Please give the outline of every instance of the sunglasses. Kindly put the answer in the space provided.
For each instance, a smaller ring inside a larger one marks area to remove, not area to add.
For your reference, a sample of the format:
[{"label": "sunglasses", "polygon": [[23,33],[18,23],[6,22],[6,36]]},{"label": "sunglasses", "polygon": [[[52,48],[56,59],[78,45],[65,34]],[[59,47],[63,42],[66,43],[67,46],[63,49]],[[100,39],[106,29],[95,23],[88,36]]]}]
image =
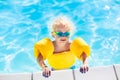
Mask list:
[{"label": "sunglasses", "polygon": [[69,37],[70,36],[70,32],[66,32],[62,33],[64,32],[59,32],[55,31],[54,33],[59,37]]}]

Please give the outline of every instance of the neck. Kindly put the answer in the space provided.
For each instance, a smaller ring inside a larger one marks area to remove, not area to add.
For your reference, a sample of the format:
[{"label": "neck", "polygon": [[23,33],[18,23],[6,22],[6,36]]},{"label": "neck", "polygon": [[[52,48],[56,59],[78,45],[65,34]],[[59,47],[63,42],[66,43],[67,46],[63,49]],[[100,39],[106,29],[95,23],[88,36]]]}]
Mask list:
[{"label": "neck", "polygon": [[68,51],[70,49],[69,42],[63,43],[58,43],[55,41],[53,42],[54,46],[54,53],[60,53],[58,52]]}]

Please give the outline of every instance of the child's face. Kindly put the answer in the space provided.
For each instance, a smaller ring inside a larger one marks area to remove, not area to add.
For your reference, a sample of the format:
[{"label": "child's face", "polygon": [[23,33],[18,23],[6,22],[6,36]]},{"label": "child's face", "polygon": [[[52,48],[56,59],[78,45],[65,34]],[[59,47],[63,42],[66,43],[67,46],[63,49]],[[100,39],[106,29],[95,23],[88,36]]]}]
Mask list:
[{"label": "child's face", "polygon": [[54,33],[54,37],[57,42],[64,43],[68,42],[69,40],[70,33],[68,32],[70,32],[70,28],[68,27],[62,26],[58,26],[57,28],[56,26]]}]

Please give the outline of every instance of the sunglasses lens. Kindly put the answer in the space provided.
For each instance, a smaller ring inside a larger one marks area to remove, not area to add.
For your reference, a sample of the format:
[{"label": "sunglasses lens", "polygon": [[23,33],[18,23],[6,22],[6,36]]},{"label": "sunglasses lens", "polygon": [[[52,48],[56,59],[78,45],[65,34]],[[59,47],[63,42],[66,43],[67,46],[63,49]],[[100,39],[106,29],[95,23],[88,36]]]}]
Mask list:
[{"label": "sunglasses lens", "polygon": [[64,35],[65,36],[67,37],[71,34],[69,32],[65,32]]},{"label": "sunglasses lens", "polygon": [[57,35],[61,37],[63,34],[62,32],[58,32],[58,34]]},{"label": "sunglasses lens", "polygon": [[63,33],[61,32],[55,32],[57,36],[62,37],[67,37],[71,34],[68,32]]}]

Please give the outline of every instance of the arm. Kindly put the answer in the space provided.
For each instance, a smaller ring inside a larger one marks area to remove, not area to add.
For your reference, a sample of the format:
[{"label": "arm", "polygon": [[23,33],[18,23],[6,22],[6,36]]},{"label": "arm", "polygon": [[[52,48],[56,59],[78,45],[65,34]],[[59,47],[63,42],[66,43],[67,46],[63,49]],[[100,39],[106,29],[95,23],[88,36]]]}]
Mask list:
[{"label": "arm", "polygon": [[43,71],[43,76],[45,77],[49,77],[51,74],[50,68],[49,70],[48,68],[44,62],[43,58],[41,54],[40,53],[37,59],[38,64],[39,64]]},{"label": "arm", "polygon": [[83,52],[80,56],[82,60],[83,64],[87,64],[87,56],[85,52]]},{"label": "arm", "polygon": [[43,69],[47,67],[44,62],[43,58],[41,54],[40,53],[37,59],[37,61],[41,68]]},{"label": "arm", "polygon": [[84,51],[80,56],[82,60],[83,65],[81,66],[80,71],[80,72],[84,73],[88,71],[88,65],[87,58],[88,60],[86,53]]}]

